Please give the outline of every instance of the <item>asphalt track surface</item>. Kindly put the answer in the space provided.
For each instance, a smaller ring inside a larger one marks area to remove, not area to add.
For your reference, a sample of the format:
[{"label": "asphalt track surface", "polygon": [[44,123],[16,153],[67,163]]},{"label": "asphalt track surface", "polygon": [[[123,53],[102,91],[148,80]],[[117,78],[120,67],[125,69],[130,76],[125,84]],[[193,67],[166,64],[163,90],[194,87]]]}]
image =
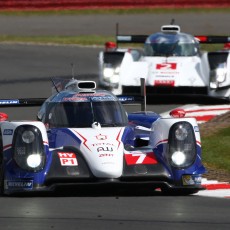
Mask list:
[{"label": "asphalt track surface", "polygon": [[[148,194],[119,194],[113,195],[103,193],[106,191],[93,191],[85,196],[64,192],[58,195],[26,197],[0,197],[0,229],[22,229],[26,230],[43,229],[85,229],[134,229],[203,229],[229,229],[230,224],[229,199],[192,196],[183,197],[179,196],[163,196],[158,192]],[[0,98],[37,97],[46,97],[50,95],[50,88],[49,77],[54,76],[71,76],[71,63],[74,63],[76,75],[83,79],[94,79],[97,75],[97,55],[100,48],[85,48],[74,46],[38,46],[19,44],[0,44]],[[161,25],[169,22],[173,16],[177,23],[182,24],[182,28],[187,31],[201,33],[226,34],[226,29],[230,18],[229,14],[204,14],[193,15],[185,14],[174,15],[170,14],[164,15],[149,15],[97,16],[66,16],[61,18],[57,16],[27,17],[12,17],[0,16],[0,34],[48,34],[81,34],[85,33],[92,34],[114,34],[114,25],[117,21],[121,23],[125,32],[147,32],[158,30]],[[35,119],[37,107],[27,111],[23,108],[9,109],[2,108],[1,110],[9,113],[11,119]],[[149,109],[159,112],[167,111],[170,107],[165,106],[150,106]]]}]

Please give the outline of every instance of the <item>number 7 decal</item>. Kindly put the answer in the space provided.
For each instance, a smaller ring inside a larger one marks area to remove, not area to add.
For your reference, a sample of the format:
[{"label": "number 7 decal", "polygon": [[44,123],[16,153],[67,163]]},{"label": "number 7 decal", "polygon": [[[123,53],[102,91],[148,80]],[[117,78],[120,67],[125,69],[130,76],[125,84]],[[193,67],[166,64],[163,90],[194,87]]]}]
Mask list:
[{"label": "number 7 decal", "polygon": [[153,152],[148,152],[132,151],[134,152],[129,152],[125,153],[125,158],[127,165],[144,164],[157,164],[157,160]]}]

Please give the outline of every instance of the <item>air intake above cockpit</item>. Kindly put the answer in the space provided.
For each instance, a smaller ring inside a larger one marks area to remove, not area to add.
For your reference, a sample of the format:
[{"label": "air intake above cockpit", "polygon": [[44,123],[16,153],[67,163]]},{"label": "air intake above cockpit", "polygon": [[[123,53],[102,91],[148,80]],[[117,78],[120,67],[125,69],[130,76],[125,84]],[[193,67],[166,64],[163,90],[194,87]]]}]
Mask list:
[{"label": "air intake above cockpit", "polygon": [[180,31],[180,26],[176,25],[163,25],[161,28],[161,32],[173,33],[177,32],[178,34]]}]

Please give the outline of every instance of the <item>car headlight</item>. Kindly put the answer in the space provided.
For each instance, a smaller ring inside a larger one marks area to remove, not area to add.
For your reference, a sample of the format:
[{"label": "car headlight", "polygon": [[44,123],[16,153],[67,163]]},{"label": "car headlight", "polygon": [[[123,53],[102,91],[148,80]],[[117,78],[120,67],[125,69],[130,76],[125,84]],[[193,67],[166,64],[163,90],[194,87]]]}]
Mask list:
[{"label": "car headlight", "polygon": [[175,138],[176,136],[177,140],[182,141],[186,139],[188,135],[188,133],[187,129],[182,126],[184,125],[180,125],[175,131]]},{"label": "car headlight", "polygon": [[184,153],[180,151],[177,151],[173,153],[171,157],[171,159],[173,163],[174,164],[178,166],[180,166],[184,164],[186,160],[186,157]]},{"label": "car headlight", "polygon": [[103,77],[105,81],[112,83],[117,83],[119,82],[119,78],[120,68],[119,66],[115,67],[114,67],[110,65],[105,65],[103,71]]},{"label": "car headlight", "polygon": [[218,68],[216,71],[216,79],[218,83],[221,83],[225,81],[226,80],[227,70],[226,68]]},{"label": "car headlight", "polygon": [[45,151],[43,143],[42,135],[39,129],[36,127],[32,125],[23,125],[16,128],[14,133],[12,149],[13,149],[13,157],[15,161],[19,167],[25,170],[36,172],[44,168],[45,163]]},{"label": "car headlight", "polygon": [[183,121],[182,122],[178,122],[173,125],[170,129],[169,133],[168,146],[169,144],[168,153],[168,158],[170,163],[173,167],[182,168],[188,167],[193,164],[195,160],[197,152],[196,151],[196,141],[194,131],[192,126],[189,122]]},{"label": "car headlight", "polygon": [[42,158],[40,154],[32,154],[28,156],[27,159],[27,165],[31,168],[35,168],[39,167],[40,163],[41,165],[42,159]]},{"label": "car headlight", "polygon": [[22,134],[22,138],[23,142],[27,143],[28,144],[33,142],[35,138],[35,134],[30,130],[25,130]]},{"label": "car headlight", "polygon": [[105,67],[103,71],[103,74],[104,78],[111,78],[112,77],[114,73],[114,69],[110,67]]},{"label": "car headlight", "polygon": [[227,68],[226,63],[220,63],[216,69],[212,71],[211,72],[210,88],[213,89],[215,89],[219,87],[219,84],[224,82],[225,80],[226,82],[227,72]]}]

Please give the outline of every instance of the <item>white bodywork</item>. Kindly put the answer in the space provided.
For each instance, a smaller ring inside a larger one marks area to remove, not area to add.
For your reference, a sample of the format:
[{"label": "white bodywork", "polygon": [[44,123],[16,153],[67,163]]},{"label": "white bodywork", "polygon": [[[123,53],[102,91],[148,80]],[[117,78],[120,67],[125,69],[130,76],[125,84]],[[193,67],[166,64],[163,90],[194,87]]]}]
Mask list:
[{"label": "white bodywork", "polygon": [[[103,128],[97,128],[93,127],[91,128],[75,128],[69,129],[73,135],[80,139],[81,142],[79,148],[92,172],[97,178],[117,178],[122,177],[124,161],[124,155],[127,154],[136,159],[136,164],[140,164],[144,163],[147,154],[145,149],[136,151],[129,151],[124,149],[124,145],[121,140],[125,127]],[[152,126],[149,130],[149,144],[148,149],[152,149],[163,143],[167,144],[170,127],[177,122],[186,121],[190,123],[194,130],[196,142],[200,145],[200,135],[198,126],[194,118],[161,118],[152,123]],[[20,125],[32,125],[36,127],[41,131],[43,142],[43,144],[49,146],[46,129],[45,125],[41,122],[34,121],[25,121],[11,122],[5,121],[0,123],[2,135],[3,146],[4,150],[12,147],[14,132]],[[56,149],[62,149],[62,145]],[[50,149],[51,152],[54,149]]]},{"label": "white bodywork", "polygon": [[162,143],[162,142],[166,142],[168,141],[169,131],[172,125],[177,122],[185,121],[190,123],[193,127],[195,135],[196,142],[200,145],[201,142],[199,128],[197,122],[195,118],[162,118],[160,119],[159,119],[152,124],[150,136],[150,145],[155,147]]},{"label": "white bodywork", "polygon": [[[118,64],[116,59],[116,63],[109,63],[109,52],[100,51],[99,58],[99,82],[101,86],[108,87],[115,94],[125,94],[122,87],[131,87],[140,85],[140,78],[145,78],[146,82],[146,86],[151,86],[155,88],[160,87],[172,87],[176,88],[183,87],[187,87],[194,88],[194,91],[198,94],[202,94],[215,97],[228,98],[230,97],[230,56],[221,61],[217,59],[217,63],[211,64],[209,58],[209,52],[200,52],[198,39],[189,34],[181,33],[179,26],[168,26],[162,26],[162,31],[151,35],[146,38],[144,52],[136,49],[122,49],[118,48],[110,53],[115,57],[115,53],[123,55],[122,61]],[[156,48],[161,45],[171,45],[172,48],[165,48],[163,49],[165,53],[157,53]],[[131,36],[123,36],[125,40],[131,39]],[[153,50],[148,51],[146,47],[148,44]],[[176,47],[179,47],[180,51],[176,52]],[[217,56],[222,51],[217,51]]]},{"label": "white bodywork", "polygon": [[75,135],[82,141],[80,147],[81,152],[84,153],[85,160],[86,160],[94,175],[99,178],[101,177],[112,178],[117,178],[122,175],[123,167],[123,161],[124,147],[121,141],[122,133],[123,135],[124,128],[118,127],[116,128],[111,128],[95,129],[91,128],[79,129],[71,129],[74,135]]},{"label": "white bodywork", "polygon": [[219,64],[215,70],[211,71],[210,76],[211,74],[211,78],[213,78],[213,82],[210,83],[210,88],[211,86],[210,92],[209,92],[211,96],[219,96],[229,98],[230,96],[230,56],[230,52],[224,52],[228,54],[226,62],[222,63]]},{"label": "white bodywork", "polygon": [[14,133],[16,128],[23,125],[32,125],[36,127],[41,131],[43,142],[46,145],[48,145],[48,139],[45,125],[41,122],[37,121],[11,121],[13,122],[7,121],[5,121],[0,123],[1,131],[3,138],[2,138],[4,150],[6,148],[11,148],[12,146]]},{"label": "white bodywork", "polygon": [[[142,77],[146,79],[146,85],[149,86],[172,86],[176,87],[183,86],[196,86],[203,87],[209,85],[209,80],[206,76],[210,75],[209,74],[208,64],[204,65],[202,64],[202,60],[199,56],[189,57],[142,57],[137,63],[131,60],[130,53],[126,53],[122,62],[120,72],[120,84],[127,86],[138,86],[140,83],[140,78]],[[205,54],[203,59],[206,59]]]}]

